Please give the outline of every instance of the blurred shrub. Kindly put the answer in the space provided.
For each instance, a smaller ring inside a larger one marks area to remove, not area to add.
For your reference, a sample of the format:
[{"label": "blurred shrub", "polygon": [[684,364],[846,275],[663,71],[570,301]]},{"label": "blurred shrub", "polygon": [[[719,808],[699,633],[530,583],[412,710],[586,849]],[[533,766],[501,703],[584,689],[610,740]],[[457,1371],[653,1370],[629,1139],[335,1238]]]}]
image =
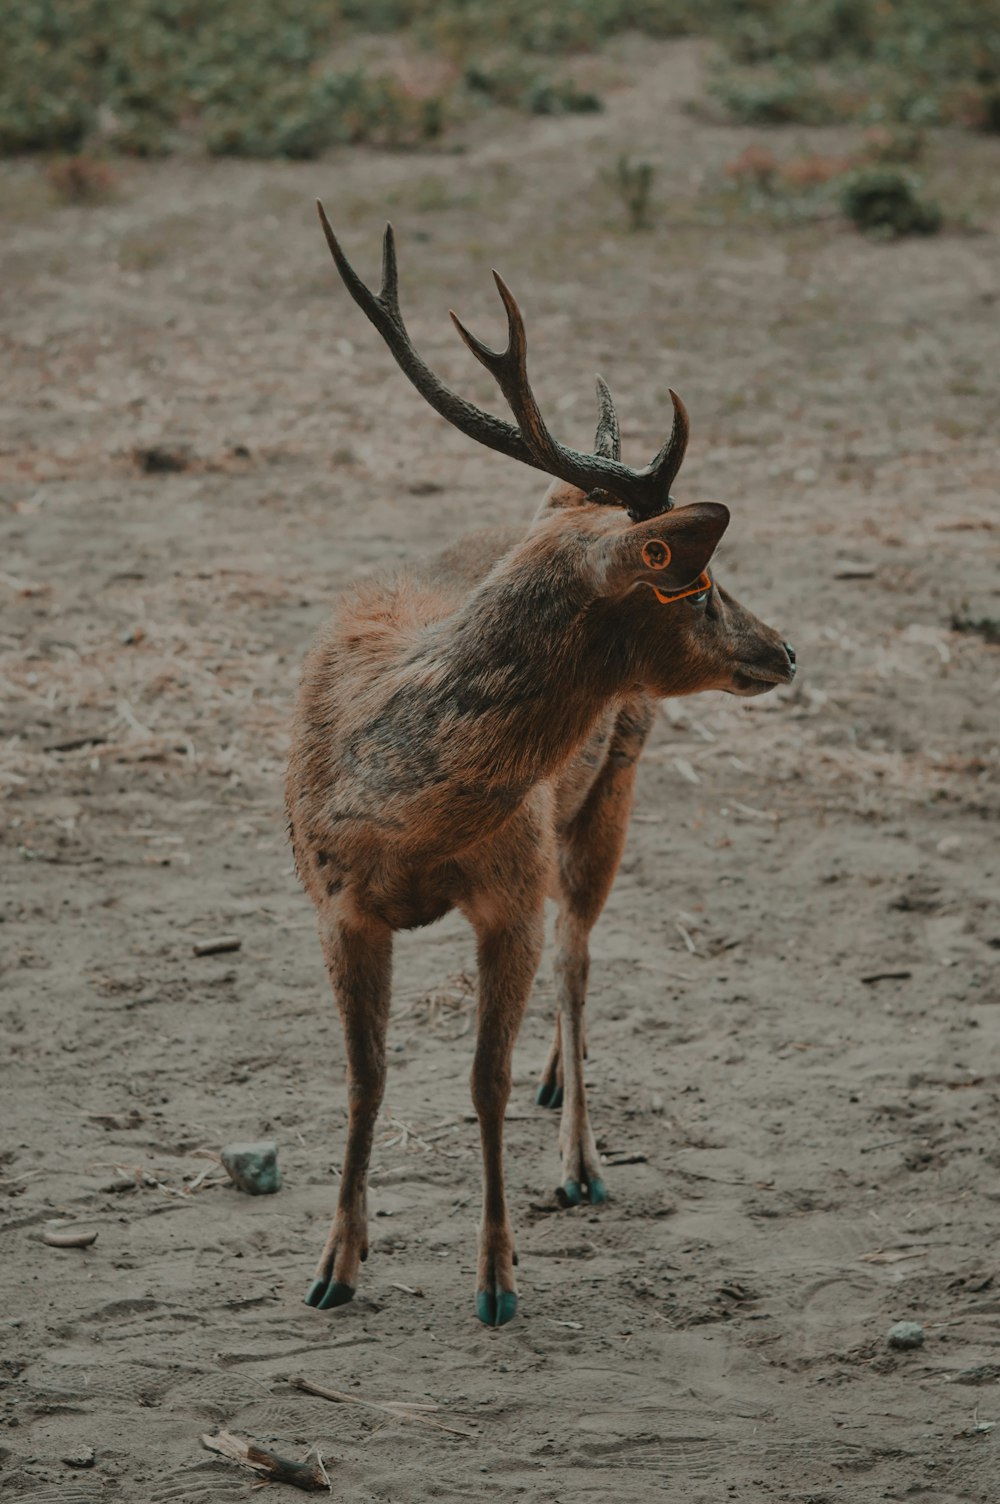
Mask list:
[{"label": "blurred shrub", "polygon": [[712,84],[712,91],[732,118],[740,124],[761,125],[796,123],[819,125],[830,123],[838,118],[838,113],[812,70],[785,63],[767,69],[726,71],[717,75]]},{"label": "blurred shrub", "polygon": [[860,169],[846,179],[841,196],[841,206],[845,215],[860,229],[889,237],[895,237],[913,234],[933,234],[940,230],[943,220],[941,209],[936,203],[919,197],[917,184],[911,176],[894,167],[881,166]]},{"label": "blurred shrub", "polygon": [[[989,130],[1000,130],[1000,7],[995,0],[896,0],[716,0],[709,14],[731,69],[733,65],[766,65],[765,70],[723,72],[714,90],[736,119],[757,123],[794,120],[818,124],[817,97],[826,99],[827,118],[860,118],[926,124],[952,122]],[[813,89],[806,88],[800,71],[808,64],[813,71]]]},{"label": "blurred shrub", "polygon": [[248,90],[207,106],[205,144],[211,154],[256,157],[314,158],[332,144],[365,141],[388,146],[411,145],[441,132],[442,118],[436,99],[418,100],[402,90],[392,78],[368,77],[358,71],[340,74],[328,73],[314,80],[285,80],[265,93]]},{"label": "blurred shrub", "polygon": [[469,93],[482,99],[531,113],[548,115],[597,112],[603,108],[603,102],[596,94],[579,88],[572,79],[555,79],[522,56],[508,53],[483,64],[470,64],[464,71],[464,83]]},{"label": "blurred shrub", "polygon": [[[203,131],[210,152],[270,156],[312,156],[337,141],[366,140],[402,145],[438,133],[444,120],[440,101],[412,99],[395,80],[330,69],[323,57],[344,20],[344,8],[314,0],[214,0],[209,7],[187,0],[29,0],[0,9],[0,151],[74,150],[95,131],[119,150],[153,156],[173,150],[180,132]],[[409,18],[424,7],[385,4],[381,8],[386,25]]]},{"label": "blurred shrub", "polygon": [[538,115],[554,115],[568,113],[589,113],[600,112],[603,108],[603,102],[600,97],[591,91],[580,89],[572,80],[552,82],[543,79],[538,81],[528,93],[524,103],[530,113]]},{"label": "blurred shrub", "polygon": [[652,187],[655,176],[655,168],[650,162],[643,160],[633,163],[627,155],[622,155],[618,160],[614,173],[607,176],[625,208],[629,229],[634,232],[649,228],[651,224],[651,199]]},{"label": "blurred shrub", "polygon": [[[886,158],[872,164],[873,132],[867,132],[861,150],[850,156],[820,154],[796,155],[782,162],[768,149],[754,143],[724,168],[729,204],[743,214],[762,215],[772,222],[805,222],[844,215],[860,230],[890,239],[903,235],[935,233],[942,228],[943,216],[938,204],[921,196],[919,180]],[[881,130],[873,143],[884,152],[897,143],[895,135]]]},{"label": "blurred shrub", "polygon": [[[443,0],[443,4],[427,0],[422,35],[459,58],[481,49],[514,43],[526,53],[561,56],[593,50],[610,36],[631,29],[656,37],[676,36],[704,30],[704,14],[693,0]],[[741,0],[723,0],[738,6]]]}]

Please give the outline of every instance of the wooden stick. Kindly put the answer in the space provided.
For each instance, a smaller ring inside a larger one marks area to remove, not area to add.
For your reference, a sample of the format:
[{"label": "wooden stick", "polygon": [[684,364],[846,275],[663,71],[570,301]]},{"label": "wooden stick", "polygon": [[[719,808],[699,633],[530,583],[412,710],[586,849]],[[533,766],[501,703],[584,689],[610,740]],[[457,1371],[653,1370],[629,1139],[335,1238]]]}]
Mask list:
[{"label": "wooden stick", "polygon": [[322,1386],[302,1376],[293,1376],[287,1381],[295,1388],[307,1393],[339,1403],[350,1403],[376,1410],[399,1419],[417,1421],[465,1439],[478,1439],[477,1433],[451,1426],[422,1412],[428,1407],[413,1403],[402,1401],[377,1402],[334,1389]]},{"label": "wooden stick", "polygon": [[216,1436],[202,1434],[201,1441],[204,1447],[252,1470],[269,1481],[282,1482],[306,1491],[332,1491],[332,1486],[319,1452],[312,1461],[298,1462],[283,1458],[253,1443],[242,1439],[226,1431],[220,1431]]},{"label": "wooden stick", "polygon": [[240,938],[233,936],[220,936],[193,943],[193,953],[197,956],[206,956],[237,951],[241,948],[242,942]]}]

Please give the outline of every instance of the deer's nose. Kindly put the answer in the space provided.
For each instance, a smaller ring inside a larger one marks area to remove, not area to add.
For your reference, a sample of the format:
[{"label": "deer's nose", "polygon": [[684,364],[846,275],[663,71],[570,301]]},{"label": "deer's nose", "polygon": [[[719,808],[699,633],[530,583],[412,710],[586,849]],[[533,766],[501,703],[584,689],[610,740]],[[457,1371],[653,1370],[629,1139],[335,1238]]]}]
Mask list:
[{"label": "deer's nose", "polygon": [[796,670],[796,654],[791,644],[786,641],[782,644],[788,659],[793,677]]}]

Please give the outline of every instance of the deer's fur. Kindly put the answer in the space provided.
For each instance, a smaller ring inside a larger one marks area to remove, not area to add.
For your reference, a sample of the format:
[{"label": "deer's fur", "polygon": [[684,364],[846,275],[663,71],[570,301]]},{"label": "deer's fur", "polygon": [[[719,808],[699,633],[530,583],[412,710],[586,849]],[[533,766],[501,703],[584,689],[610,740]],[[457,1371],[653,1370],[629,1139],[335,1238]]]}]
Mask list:
[{"label": "deer's fur", "polygon": [[348,1136],[336,1214],[307,1301],[324,1309],[351,1299],[367,1249],[366,1172],[384,1084],[393,931],[428,924],[457,907],[476,933],[479,971],[478,1025],[471,1090],[482,1133],[484,1190],[477,1286],[477,1314],[490,1324],[504,1324],[516,1310],[514,1241],[504,1195],[502,1125],[511,1085],[511,1053],[540,958],[545,898],[557,901],[557,1029],[538,1095],[542,1104],[562,1106],[561,1143],[564,1200],[604,1201],[605,1189],[588,1115],[583,1073],[588,937],[610,889],[626,838],[636,769],[658,699],[713,689],[753,695],[792,678],[794,659],[780,638],[712,581],[708,593],[663,605],[650,586],[678,592],[704,572],[729,517],[722,505],[693,505],[634,521],[622,507],[564,481],[554,485],[525,533],[496,529],[475,535],[433,563],[349,591],[306,659],[294,725],[287,784],[287,808],[297,870],[318,912],[323,952],[345,1029],[349,1091]]}]

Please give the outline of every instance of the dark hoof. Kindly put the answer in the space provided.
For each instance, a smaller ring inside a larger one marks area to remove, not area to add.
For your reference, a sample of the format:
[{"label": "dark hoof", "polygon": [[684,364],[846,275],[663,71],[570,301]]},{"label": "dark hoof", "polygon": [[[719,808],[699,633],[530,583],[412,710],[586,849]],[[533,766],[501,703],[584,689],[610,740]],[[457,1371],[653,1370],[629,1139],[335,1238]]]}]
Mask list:
[{"label": "dark hoof", "polygon": [[547,1082],[541,1084],[536,1093],[535,1101],[536,1105],[554,1110],[560,1108],[563,1102],[563,1086]]},{"label": "dark hoof", "polygon": [[608,1199],[605,1183],[596,1177],[593,1182],[583,1185],[575,1180],[569,1180],[557,1188],[556,1196],[559,1203],[563,1208],[580,1206],[585,1202],[595,1205],[605,1203]]},{"label": "dark hoof", "polygon": [[569,1180],[557,1188],[556,1195],[560,1205],[564,1207],[577,1206],[581,1205],[583,1200],[582,1188],[579,1182],[573,1180]]},{"label": "dark hoof", "polygon": [[354,1287],[338,1282],[329,1282],[318,1279],[310,1286],[303,1303],[320,1310],[327,1310],[347,1303],[353,1299],[355,1292]]},{"label": "dark hoof", "polygon": [[513,1292],[498,1291],[494,1293],[487,1290],[477,1291],[476,1302],[476,1313],[479,1320],[489,1326],[499,1327],[512,1320],[517,1310],[517,1294]]}]

